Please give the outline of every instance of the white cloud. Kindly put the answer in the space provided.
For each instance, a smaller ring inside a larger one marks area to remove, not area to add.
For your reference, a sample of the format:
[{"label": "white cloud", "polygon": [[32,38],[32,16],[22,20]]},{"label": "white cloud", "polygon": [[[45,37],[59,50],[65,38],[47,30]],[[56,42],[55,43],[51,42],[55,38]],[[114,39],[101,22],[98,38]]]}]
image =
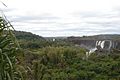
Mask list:
[{"label": "white cloud", "polygon": [[120,33],[118,30],[120,27],[119,28],[120,22],[120,1],[118,0],[1,0],[8,6],[7,8],[1,5],[0,4],[0,9],[1,7],[10,21],[11,21],[17,31],[18,30],[28,31],[44,36],[69,36],[76,35],[74,36],[90,35],[99,34],[106,33],[104,34],[116,33]]}]

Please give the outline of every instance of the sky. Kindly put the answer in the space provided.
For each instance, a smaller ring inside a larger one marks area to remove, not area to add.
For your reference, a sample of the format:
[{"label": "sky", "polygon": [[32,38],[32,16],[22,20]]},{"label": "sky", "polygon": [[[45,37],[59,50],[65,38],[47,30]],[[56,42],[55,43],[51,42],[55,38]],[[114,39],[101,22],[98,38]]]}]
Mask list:
[{"label": "sky", "polygon": [[0,5],[0,9],[3,10],[3,11],[7,17],[7,18],[11,23],[14,26],[15,30],[31,32],[38,35],[46,37],[48,37],[53,36],[51,37],[60,36],[79,36],[88,35],[107,34],[120,34],[120,0],[0,0],[3,2],[7,5],[7,7],[3,6],[1,2]]}]

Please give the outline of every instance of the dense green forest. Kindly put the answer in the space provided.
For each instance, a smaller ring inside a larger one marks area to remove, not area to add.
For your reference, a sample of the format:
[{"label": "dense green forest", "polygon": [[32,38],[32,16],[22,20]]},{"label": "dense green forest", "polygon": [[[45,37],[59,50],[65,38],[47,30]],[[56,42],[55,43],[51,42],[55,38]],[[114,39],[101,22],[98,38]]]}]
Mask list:
[{"label": "dense green forest", "polygon": [[[18,56],[19,60],[19,65],[23,66],[24,69],[23,70],[24,79],[27,80],[119,80],[120,78],[120,54],[119,52],[115,52],[110,54],[106,53],[98,54],[100,53],[94,53],[88,58],[87,59],[85,54],[86,50],[76,46],[75,45],[71,43],[66,41],[66,39],[56,39],[56,41],[53,41],[42,37],[36,38],[37,37],[36,35],[32,36],[33,34],[25,32],[18,33],[20,34],[16,34],[17,39],[21,46],[22,50],[22,56],[20,55]],[[25,38],[24,34],[27,35],[27,34],[31,34],[31,36],[29,36],[30,40],[29,41]],[[21,35],[24,37],[19,38],[20,35]],[[37,45],[39,46],[34,46]],[[25,69],[25,73],[24,71]],[[22,69],[21,70],[22,72]]]},{"label": "dense green forest", "polygon": [[33,34],[29,32],[19,31],[14,31],[14,32],[19,43],[21,47],[25,49],[30,48],[34,49],[32,48],[38,49],[36,48],[41,48],[49,46],[69,46],[73,44],[70,44],[70,43],[66,41],[66,37],[64,40],[64,38],[60,39],[62,38],[57,38],[56,37],[54,42],[53,40],[54,38],[50,37],[52,38],[48,37],[43,37]]}]

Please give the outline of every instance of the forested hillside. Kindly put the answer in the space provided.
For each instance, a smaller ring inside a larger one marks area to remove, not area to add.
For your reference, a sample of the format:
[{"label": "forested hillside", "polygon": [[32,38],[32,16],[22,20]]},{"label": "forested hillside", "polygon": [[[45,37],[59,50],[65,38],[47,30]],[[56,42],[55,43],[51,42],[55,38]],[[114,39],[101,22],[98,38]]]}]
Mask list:
[{"label": "forested hillside", "polygon": [[[94,53],[89,57],[87,59],[85,52],[86,54],[86,50],[75,45],[65,40],[67,40],[66,38],[59,39],[61,38],[54,40],[56,41],[52,41],[53,38],[36,38],[36,35],[32,36],[30,40],[27,39],[23,37],[24,38],[19,38],[17,34],[16,35],[17,37],[22,49],[22,55],[18,55],[19,65],[21,65],[25,68],[20,70],[22,71],[24,76],[24,80],[119,80],[120,78],[120,54],[119,52],[109,53],[111,54],[105,53]],[[26,34],[24,31],[21,35],[19,32],[19,36],[22,35]],[[34,35],[32,34],[31,34],[29,35]],[[26,72],[23,71],[25,70]],[[41,39],[43,40],[40,40]],[[38,46],[35,46],[36,45]],[[25,47],[26,46],[28,47]]]},{"label": "forested hillside", "polygon": [[[66,42],[66,38],[59,38],[55,37],[57,38],[53,37],[44,37],[30,33],[31,32],[18,31],[14,31],[16,37],[21,47],[22,48],[26,49],[27,48],[33,48],[38,49],[36,48],[41,48],[49,46],[68,46],[73,44],[70,44],[67,40]],[[52,40],[55,39],[55,41]]]},{"label": "forested hillside", "polygon": [[46,40],[44,38],[38,35],[34,34],[30,33],[32,32],[19,31],[14,31],[14,33],[17,39],[28,40]]}]

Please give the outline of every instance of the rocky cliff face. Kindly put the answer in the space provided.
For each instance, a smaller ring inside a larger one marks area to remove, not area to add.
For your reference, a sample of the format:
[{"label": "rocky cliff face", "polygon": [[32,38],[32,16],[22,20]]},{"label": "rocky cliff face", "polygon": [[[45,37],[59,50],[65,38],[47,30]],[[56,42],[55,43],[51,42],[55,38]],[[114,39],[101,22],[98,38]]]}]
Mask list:
[{"label": "rocky cliff face", "polygon": [[95,47],[100,49],[107,50],[116,49],[120,49],[120,40],[118,36],[116,37],[115,38],[112,34],[112,37],[107,35],[107,37],[103,36],[104,37],[100,36],[96,37],[98,36],[93,37],[95,36],[85,37],[69,37],[67,38],[68,40],[69,41],[80,46],[81,47],[85,48],[89,50],[95,48]]}]

